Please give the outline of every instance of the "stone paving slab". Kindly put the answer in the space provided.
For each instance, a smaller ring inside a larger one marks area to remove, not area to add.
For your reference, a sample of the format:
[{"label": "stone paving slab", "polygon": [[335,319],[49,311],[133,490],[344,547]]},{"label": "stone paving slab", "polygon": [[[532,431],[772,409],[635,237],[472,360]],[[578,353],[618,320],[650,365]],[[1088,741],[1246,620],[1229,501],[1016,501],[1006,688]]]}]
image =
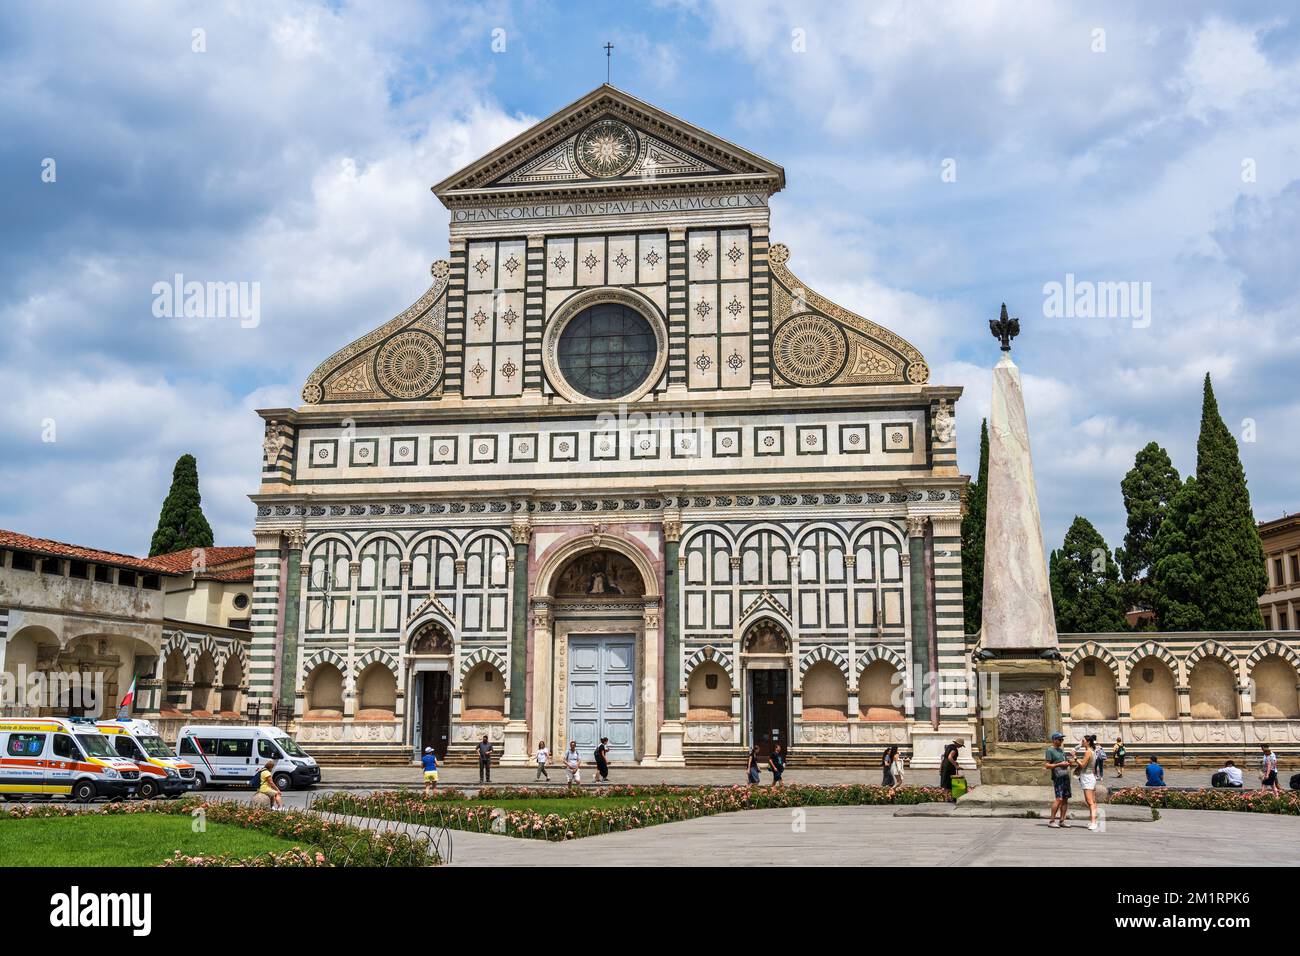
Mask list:
[{"label": "stone paving slab", "polygon": [[757,810],[720,815],[562,843],[547,843],[487,834],[455,833],[454,866],[862,866],[1231,866],[1294,866],[1300,863],[1300,818],[1225,812],[1163,810],[1157,827],[1120,825],[1093,832],[1082,826],[1049,830],[1045,820],[982,818],[895,818],[893,807],[803,807],[802,828],[796,826],[800,818],[790,809]]}]

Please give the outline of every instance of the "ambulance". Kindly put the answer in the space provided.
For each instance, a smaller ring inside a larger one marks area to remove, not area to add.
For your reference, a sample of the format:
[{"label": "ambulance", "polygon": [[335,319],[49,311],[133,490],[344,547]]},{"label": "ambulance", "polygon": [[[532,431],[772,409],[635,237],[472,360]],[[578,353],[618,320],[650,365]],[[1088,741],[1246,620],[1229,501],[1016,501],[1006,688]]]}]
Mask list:
[{"label": "ambulance", "polygon": [[194,765],[178,758],[162,739],[152,724],[143,719],[97,720],[96,726],[112,743],[118,757],[134,762],[141,772],[137,795],[142,799],[179,796],[195,788],[196,774]]},{"label": "ambulance", "polygon": [[134,795],[140,782],[140,771],[134,762],[119,757],[109,739],[88,719],[52,718],[0,718],[0,795],[7,799],[62,796],[87,803],[99,797],[120,798]]}]

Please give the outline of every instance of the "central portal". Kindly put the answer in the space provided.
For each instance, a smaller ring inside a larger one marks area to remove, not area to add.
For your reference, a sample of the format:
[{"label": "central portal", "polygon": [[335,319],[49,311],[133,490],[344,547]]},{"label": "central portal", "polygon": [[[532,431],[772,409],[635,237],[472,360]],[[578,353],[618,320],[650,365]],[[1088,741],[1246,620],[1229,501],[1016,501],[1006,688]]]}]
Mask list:
[{"label": "central portal", "polygon": [[753,721],[753,741],[762,757],[770,756],[773,744],[780,744],[788,752],[789,672],[785,670],[758,669],[748,671],[751,679],[751,694]]},{"label": "central portal", "polygon": [[634,760],[635,696],[635,636],[631,634],[571,635],[569,641],[567,739],[575,741],[584,760],[588,759],[602,737],[609,738],[609,759],[627,761]]}]

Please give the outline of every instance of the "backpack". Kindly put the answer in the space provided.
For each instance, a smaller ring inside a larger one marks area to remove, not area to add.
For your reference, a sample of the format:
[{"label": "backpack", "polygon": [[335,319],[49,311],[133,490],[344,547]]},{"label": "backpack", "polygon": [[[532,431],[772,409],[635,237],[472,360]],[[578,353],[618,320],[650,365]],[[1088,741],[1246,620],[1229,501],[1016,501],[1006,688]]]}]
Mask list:
[{"label": "backpack", "polygon": [[1292,776],[1289,781],[1289,786],[1292,791],[1300,791],[1300,772]]},{"label": "backpack", "polygon": [[250,780],[250,789],[254,791],[260,790],[261,784],[261,775],[264,769],[259,766]]},{"label": "backpack", "polygon": [[1227,774],[1223,771],[1218,771],[1213,774],[1211,778],[1211,787],[1223,787],[1227,785]]}]

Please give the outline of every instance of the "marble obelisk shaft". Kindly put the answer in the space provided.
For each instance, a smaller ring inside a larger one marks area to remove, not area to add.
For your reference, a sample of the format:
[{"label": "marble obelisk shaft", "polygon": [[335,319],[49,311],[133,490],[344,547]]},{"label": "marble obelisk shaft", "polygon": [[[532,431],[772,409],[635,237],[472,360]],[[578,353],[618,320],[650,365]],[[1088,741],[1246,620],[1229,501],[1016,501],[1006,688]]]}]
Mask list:
[{"label": "marble obelisk shaft", "polygon": [[1032,463],[1026,413],[1019,370],[1006,351],[994,369],[989,428],[989,453],[982,612],[982,647],[992,651],[1042,651],[1059,647]]}]

